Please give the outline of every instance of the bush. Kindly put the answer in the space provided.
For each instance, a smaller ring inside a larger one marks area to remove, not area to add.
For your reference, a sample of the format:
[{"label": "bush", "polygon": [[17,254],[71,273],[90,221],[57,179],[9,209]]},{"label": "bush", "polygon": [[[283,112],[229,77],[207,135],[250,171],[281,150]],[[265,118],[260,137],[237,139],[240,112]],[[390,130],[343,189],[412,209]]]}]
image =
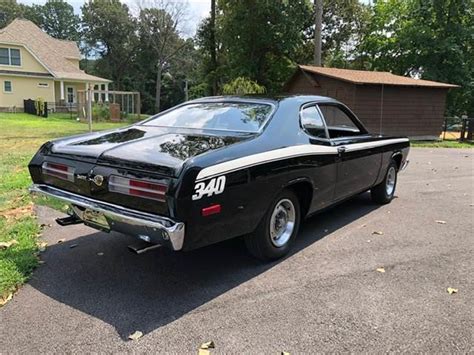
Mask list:
[{"label": "bush", "polygon": [[223,90],[224,95],[235,95],[256,94],[262,94],[266,92],[265,87],[260,85],[256,82],[249,79],[245,77],[239,77],[234,80],[224,85]]},{"label": "bush", "polygon": [[108,106],[102,103],[94,103],[93,107],[92,108],[92,116],[94,120],[99,121],[104,121],[109,119],[110,117],[110,111]]}]

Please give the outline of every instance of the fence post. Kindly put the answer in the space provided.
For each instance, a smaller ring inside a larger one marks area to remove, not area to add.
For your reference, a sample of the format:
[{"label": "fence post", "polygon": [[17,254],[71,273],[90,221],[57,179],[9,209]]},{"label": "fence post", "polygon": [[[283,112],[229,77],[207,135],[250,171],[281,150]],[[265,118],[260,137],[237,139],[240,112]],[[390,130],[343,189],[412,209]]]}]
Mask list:
[{"label": "fence post", "polygon": [[461,117],[462,121],[462,125],[461,130],[459,141],[461,142],[464,141],[465,137],[467,121],[467,117],[466,115],[462,115]]},{"label": "fence post", "polygon": [[87,115],[89,130],[89,132],[92,132],[92,94],[91,85],[92,84],[88,83],[87,88],[87,94],[88,92],[87,99]]},{"label": "fence post", "polygon": [[444,142],[445,138],[447,129],[448,121],[448,117],[445,117],[444,124],[443,138],[442,138]]},{"label": "fence post", "polygon": [[137,95],[137,117],[139,121],[141,118],[141,107],[140,92],[138,92]]}]

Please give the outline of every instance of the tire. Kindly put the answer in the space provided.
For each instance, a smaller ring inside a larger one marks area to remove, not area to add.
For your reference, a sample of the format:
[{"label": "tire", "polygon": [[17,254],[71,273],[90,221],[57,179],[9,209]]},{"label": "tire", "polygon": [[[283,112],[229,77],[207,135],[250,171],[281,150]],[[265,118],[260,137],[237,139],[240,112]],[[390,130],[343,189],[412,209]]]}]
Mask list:
[{"label": "tire", "polygon": [[250,253],[257,258],[266,261],[275,260],[284,256],[289,252],[298,232],[301,218],[301,212],[299,200],[292,190],[284,189],[272,203],[256,229],[253,233],[245,237],[245,243]]},{"label": "tire", "polygon": [[392,159],[388,167],[384,178],[382,182],[371,189],[371,197],[374,202],[380,204],[388,204],[393,200],[396,188],[397,180],[398,166],[396,162]]}]

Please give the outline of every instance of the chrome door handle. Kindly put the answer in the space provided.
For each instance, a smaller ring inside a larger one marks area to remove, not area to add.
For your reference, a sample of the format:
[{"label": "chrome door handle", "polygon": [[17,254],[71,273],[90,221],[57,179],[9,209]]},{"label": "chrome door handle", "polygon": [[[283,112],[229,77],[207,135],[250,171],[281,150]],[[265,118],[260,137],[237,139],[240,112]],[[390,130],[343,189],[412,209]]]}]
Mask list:
[{"label": "chrome door handle", "polygon": [[345,146],[341,146],[337,148],[337,152],[340,154],[342,154],[346,151],[346,147]]}]

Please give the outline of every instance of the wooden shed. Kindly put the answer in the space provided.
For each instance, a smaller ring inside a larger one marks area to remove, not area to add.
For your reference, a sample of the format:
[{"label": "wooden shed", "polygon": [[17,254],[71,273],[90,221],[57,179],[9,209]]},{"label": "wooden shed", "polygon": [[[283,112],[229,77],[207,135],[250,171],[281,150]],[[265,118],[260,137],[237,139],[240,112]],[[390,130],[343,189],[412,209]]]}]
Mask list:
[{"label": "wooden shed", "polygon": [[400,76],[387,72],[365,71],[299,65],[295,73],[284,86],[285,93],[320,95],[334,98],[346,104],[359,118],[371,132],[392,135],[406,135],[413,139],[439,139],[443,127],[446,96],[449,89],[459,86],[449,84]]}]

